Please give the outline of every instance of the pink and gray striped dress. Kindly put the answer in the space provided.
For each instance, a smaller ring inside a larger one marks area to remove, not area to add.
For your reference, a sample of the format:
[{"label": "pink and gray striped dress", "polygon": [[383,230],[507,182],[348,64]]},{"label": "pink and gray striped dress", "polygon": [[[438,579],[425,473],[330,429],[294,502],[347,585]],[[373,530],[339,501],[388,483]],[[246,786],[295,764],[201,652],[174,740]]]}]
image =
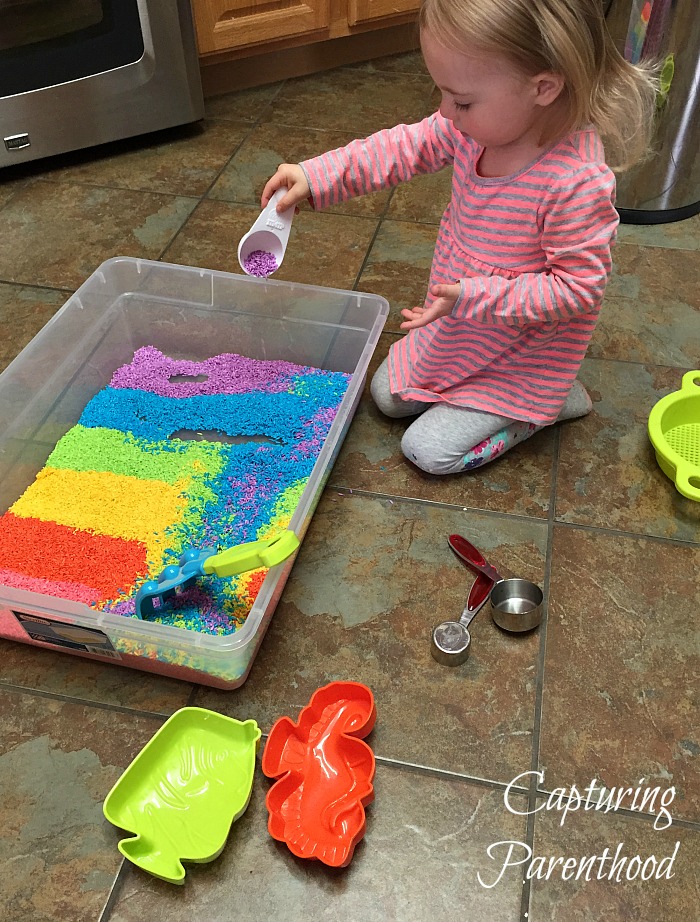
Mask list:
[{"label": "pink and gray striped dress", "polygon": [[615,177],[605,163],[602,145],[594,128],[573,132],[519,172],[506,177],[482,178],[476,169],[483,148],[460,133],[438,112],[417,124],[396,126],[302,163],[317,209],[453,165],[452,197],[440,224],[429,284],[460,282],[462,292],[451,314],[408,333],[393,345],[388,356],[391,392],[427,403],[440,401],[541,424],[553,423],[577,374],[595,326],[611,266],[610,249],[619,219],[614,207]]}]

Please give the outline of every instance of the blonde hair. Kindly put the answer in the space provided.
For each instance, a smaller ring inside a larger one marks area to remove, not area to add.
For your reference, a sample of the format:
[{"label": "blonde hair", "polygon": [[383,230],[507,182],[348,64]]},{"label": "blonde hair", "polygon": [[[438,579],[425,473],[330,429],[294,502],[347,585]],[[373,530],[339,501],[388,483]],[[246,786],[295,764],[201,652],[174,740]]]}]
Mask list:
[{"label": "blonde hair", "polygon": [[570,131],[591,124],[597,129],[603,141],[609,166],[618,171],[628,168],[648,154],[653,127],[655,107],[658,90],[657,67],[650,63],[632,65],[618,52],[608,31],[602,9],[602,0],[423,0],[419,16],[419,27],[428,30],[439,44],[454,51],[473,50],[505,56],[526,73],[555,72],[564,78],[564,97],[568,120],[557,125],[556,133],[560,138]]}]

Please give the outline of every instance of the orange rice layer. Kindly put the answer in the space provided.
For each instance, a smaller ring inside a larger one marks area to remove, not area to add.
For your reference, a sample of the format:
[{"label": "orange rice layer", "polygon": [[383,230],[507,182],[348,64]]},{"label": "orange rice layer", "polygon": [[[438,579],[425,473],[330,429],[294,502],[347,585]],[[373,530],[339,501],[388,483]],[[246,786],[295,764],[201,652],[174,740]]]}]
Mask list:
[{"label": "orange rice layer", "polygon": [[18,517],[9,512],[0,517],[0,562],[3,568],[33,578],[51,581],[55,578],[62,582],[72,582],[98,590],[100,597],[115,597],[124,589],[132,586],[138,577],[147,574],[146,547],[142,542],[102,535],[97,535],[52,522],[29,517]]}]

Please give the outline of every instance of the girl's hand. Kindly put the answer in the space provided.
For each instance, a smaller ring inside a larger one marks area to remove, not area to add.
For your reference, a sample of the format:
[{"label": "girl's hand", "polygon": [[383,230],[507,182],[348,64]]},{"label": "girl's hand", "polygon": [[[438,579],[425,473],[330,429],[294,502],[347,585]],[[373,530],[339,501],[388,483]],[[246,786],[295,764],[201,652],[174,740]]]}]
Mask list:
[{"label": "girl's hand", "polygon": [[288,191],[277,204],[276,209],[280,212],[297,205],[309,197],[310,189],[304,172],[298,164],[285,164],[280,165],[274,175],[268,181],[264,188],[261,199],[261,207],[265,208],[274,192],[281,187],[287,187]]},{"label": "girl's hand", "polygon": [[402,309],[401,314],[406,318],[399,328],[409,330],[424,326],[439,318],[450,314],[461,293],[461,285],[457,283],[449,285],[435,285],[429,290],[435,299],[429,307],[417,307],[410,309]]}]

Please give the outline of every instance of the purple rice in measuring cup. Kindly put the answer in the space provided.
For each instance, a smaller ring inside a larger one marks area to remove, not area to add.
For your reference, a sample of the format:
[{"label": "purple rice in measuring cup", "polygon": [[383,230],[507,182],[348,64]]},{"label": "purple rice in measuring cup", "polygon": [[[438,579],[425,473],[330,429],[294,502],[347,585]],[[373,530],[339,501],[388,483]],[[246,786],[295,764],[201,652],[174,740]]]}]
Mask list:
[{"label": "purple rice in measuring cup", "polygon": [[253,250],[245,259],[243,264],[246,272],[251,275],[259,277],[267,277],[274,273],[278,267],[278,263],[274,254],[264,250]]}]

